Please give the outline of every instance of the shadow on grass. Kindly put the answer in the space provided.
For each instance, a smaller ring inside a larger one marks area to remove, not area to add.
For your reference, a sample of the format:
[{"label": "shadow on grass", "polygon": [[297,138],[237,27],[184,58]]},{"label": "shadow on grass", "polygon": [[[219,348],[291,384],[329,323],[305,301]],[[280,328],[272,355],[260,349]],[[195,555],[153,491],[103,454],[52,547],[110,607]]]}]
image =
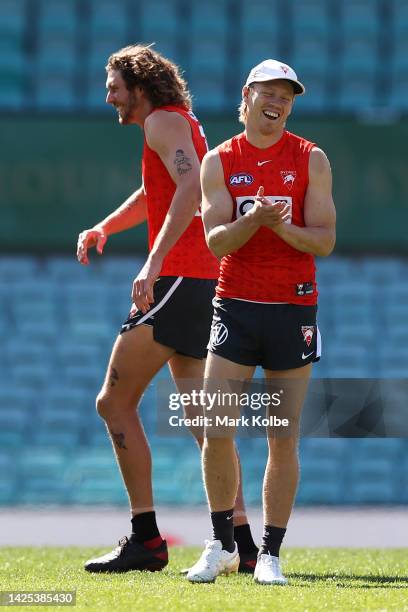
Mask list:
[{"label": "shadow on grass", "polygon": [[[329,581],[338,587],[353,588],[381,588],[408,589],[408,576],[380,576],[368,575],[346,574],[317,574],[295,573],[289,573],[288,576],[292,579],[299,579],[309,583]],[[302,584],[303,587],[310,586],[306,584]]]}]

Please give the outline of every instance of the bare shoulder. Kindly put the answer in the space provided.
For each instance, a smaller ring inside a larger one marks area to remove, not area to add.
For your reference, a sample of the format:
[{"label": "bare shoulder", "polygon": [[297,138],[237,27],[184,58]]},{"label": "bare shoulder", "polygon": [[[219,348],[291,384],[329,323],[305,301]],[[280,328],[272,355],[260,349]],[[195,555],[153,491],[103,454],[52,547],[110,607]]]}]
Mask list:
[{"label": "bare shoulder", "polygon": [[201,172],[203,179],[208,180],[218,180],[223,177],[222,165],[218,150],[216,147],[215,149],[209,150],[205,155],[202,161],[202,168]]},{"label": "bare shoulder", "polygon": [[150,114],[146,119],[144,125],[144,132],[149,145],[153,145],[157,141],[161,142],[166,135],[173,136],[173,135],[192,134],[187,119],[179,113],[169,111],[159,110]]},{"label": "bare shoulder", "polygon": [[309,163],[309,170],[314,174],[323,174],[331,171],[330,163],[328,158],[325,152],[321,148],[317,147],[313,147],[310,154]]},{"label": "bare shoulder", "polygon": [[205,155],[202,161],[203,168],[207,171],[215,171],[222,168],[221,162],[218,150],[219,149],[215,148],[208,151]]},{"label": "bare shoulder", "polygon": [[162,129],[177,129],[181,126],[188,126],[188,122],[187,119],[178,113],[171,111],[158,110],[149,115],[146,119],[144,125],[144,129],[150,132]]}]

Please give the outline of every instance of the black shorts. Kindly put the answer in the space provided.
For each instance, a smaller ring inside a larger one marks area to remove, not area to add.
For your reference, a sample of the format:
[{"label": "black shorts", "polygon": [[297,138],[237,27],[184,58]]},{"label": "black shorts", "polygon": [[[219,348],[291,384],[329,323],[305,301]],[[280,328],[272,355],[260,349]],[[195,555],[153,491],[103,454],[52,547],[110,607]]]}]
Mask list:
[{"label": "black shorts", "polygon": [[317,307],[291,304],[274,304],[250,302],[238,299],[216,297],[213,301],[214,312],[208,349],[213,353],[238,364],[254,366],[259,365],[268,370],[285,370],[301,367],[311,362],[320,360],[321,344],[320,334],[316,321]]},{"label": "black shorts", "polygon": [[121,334],[138,325],[149,325],[153,327],[153,336],[155,341],[175,349],[177,353],[199,359],[205,358],[207,354],[207,347],[213,311],[212,302],[215,292],[216,280],[170,276],[158,277],[154,285],[154,303],[150,305],[150,309],[145,315],[141,311],[131,312],[121,328]]}]

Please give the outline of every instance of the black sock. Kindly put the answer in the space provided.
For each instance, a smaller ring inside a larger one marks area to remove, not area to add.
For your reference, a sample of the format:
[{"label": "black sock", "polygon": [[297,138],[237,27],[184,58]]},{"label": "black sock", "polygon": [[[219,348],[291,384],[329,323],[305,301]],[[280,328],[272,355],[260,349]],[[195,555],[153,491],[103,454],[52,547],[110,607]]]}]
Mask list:
[{"label": "black sock", "polygon": [[216,512],[211,512],[211,519],[213,527],[213,539],[221,541],[223,549],[233,553],[235,547],[234,540],[233,515],[233,509],[229,510]]},{"label": "black sock", "polygon": [[151,511],[135,515],[131,520],[132,528],[131,541],[140,543],[144,543],[160,536],[156,521],[156,515],[154,511]]},{"label": "black sock", "polygon": [[259,551],[253,540],[249,524],[245,524],[234,527],[234,539],[237,544],[239,552],[243,554],[247,554]]},{"label": "black sock", "polygon": [[259,554],[268,554],[274,556],[279,557],[279,553],[281,544],[283,539],[286,532],[286,528],[282,528],[273,526],[265,525],[264,530],[261,548],[260,547]]}]

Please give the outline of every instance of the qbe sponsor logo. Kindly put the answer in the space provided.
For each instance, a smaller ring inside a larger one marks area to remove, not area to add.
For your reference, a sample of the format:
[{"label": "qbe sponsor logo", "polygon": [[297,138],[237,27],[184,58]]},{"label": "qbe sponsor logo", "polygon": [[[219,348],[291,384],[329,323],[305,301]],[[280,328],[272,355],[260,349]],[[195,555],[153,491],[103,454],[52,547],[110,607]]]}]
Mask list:
[{"label": "qbe sponsor logo", "polygon": [[[245,215],[254,205],[256,196],[240,196],[235,198],[236,202],[236,217],[237,219]],[[292,221],[292,196],[275,196],[265,195],[264,197],[271,201],[274,205],[278,202],[283,202],[289,206],[289,217],[285,221],[285,223],[290,224]]]}]

